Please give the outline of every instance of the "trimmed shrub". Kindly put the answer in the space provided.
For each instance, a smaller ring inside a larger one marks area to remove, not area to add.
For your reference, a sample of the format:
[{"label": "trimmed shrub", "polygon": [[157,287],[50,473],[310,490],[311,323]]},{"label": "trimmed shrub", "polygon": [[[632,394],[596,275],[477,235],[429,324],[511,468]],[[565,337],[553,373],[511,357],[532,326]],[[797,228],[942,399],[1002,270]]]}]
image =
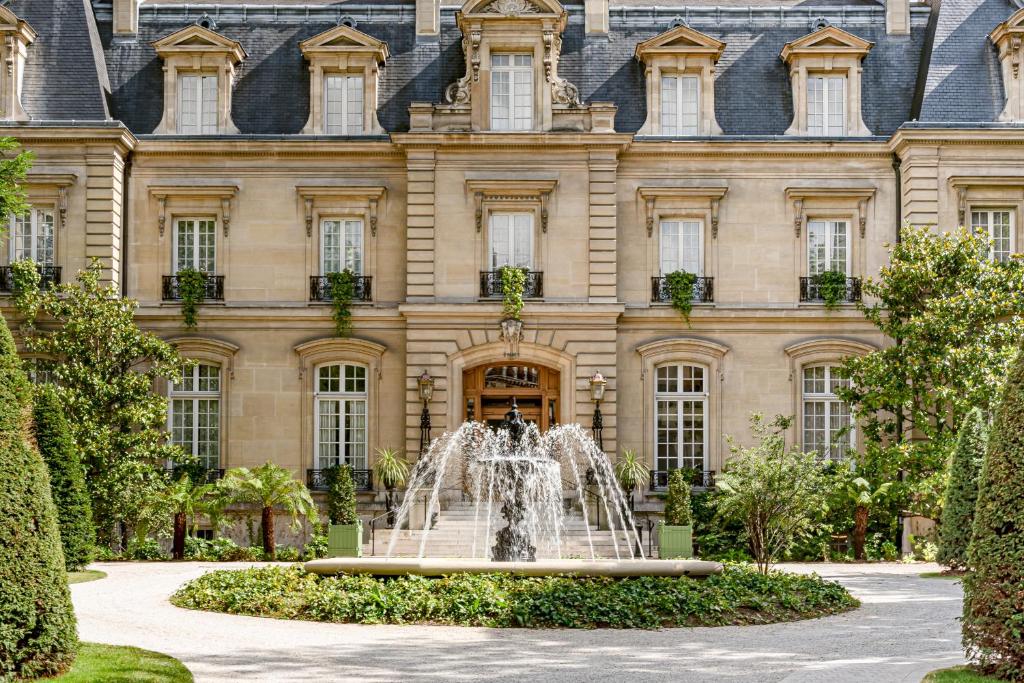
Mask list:
[{"label": "trimmed shrub", "polygon": [[0,528],[0,680],[34,678],[58,674],[71,665],[77,646],[76,625],[71,603],[55,508],[51,497],[49,479],[44,462],[31,443],[29,429],[31,422],[31,386],[21,368],[11,334],[0,314],[0,505],[4,518]]},{"label": "trimmed shrub", "polygon": [[951,457],[949,480],[945,494],[939,537],[938,562],[955,570],[964,570],[968,568],[968,550],[973,530],[973,522],[978,493],[978,480],[985,453],[987,425],[980,410],[975,409],[967,417],[960,431],[956,445]]},{"label": "trimmed shrub", "polygon": [[327,479],[327,502],[329,522],[335,525],[349,525],[356,524],[358,520],[355,487],[352,478],[351,468],[347,465],[329,467],[325,474]]},{"label": "trimmed shrub", "polygon": [[691,483],[686,477],[686,472],[681,469],[675,469],[670,473],[665,508],[665,524],[672,526],[687,526],[692,523],[691,502],[690,498],[691,492]]},{"label": "trimmed shrub", "polygon": [[1007,378],[991,432],[981,476],[968,562],[973,571],[964,578],[965,601],[962,624],[963,642],[969,657],[975,659],[984,671],[1014,681],[1024,681],[1024,533],[1024,400],[1024,346]]},{"label": "trimmed shrub", "polygon": [[49,385],[43,385],[36,388],[34,399],[34,430],[36,442],[49,471],[51,492],[57,512],[61,540],[67,571],[80,570],[92,560],[95,542],[95,530],[93,526],[91,505],[85,482],[85,474],[76,445],[71,437],[68,424],[55,389]]}]

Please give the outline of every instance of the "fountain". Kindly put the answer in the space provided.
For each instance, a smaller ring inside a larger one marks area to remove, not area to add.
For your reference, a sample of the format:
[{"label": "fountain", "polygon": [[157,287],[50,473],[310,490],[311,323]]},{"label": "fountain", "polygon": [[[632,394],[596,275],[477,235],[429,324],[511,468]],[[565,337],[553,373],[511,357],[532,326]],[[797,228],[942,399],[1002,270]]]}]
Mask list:
[{"label": "fountain", "polygon": [[[624,493],[618,484],[610,460],[578,423],[556,426],[542,435],[534,424],[527,424],[514,401],[497,431],[482,423],[468,422],[434,440],[411,471],[405,496],[395,515],[395,526],[385,558],[329,558],[306,563],[306,570],[321,574],[348,573],[444,575],[456,572],[486,572],[503,571],[531,575],[563,574],[627,576],[648,575],[676,576],[720,573],[721,564],[691,560],[647,560]],[[426,491],[426,512],[438,511],[442,491],[460,488],[472,497],[474,528],[471,558],[427,558],[433,515],[425,513],[417,559],[393,557],[399,529],[410,524],[417,491]],[[590,560],[564,559],[562,543],[566,511],[565,488],[581,509],[589,547]],[[603,513],[611,534],[615,560],[596,558],[588,514],[588,494]]]}]

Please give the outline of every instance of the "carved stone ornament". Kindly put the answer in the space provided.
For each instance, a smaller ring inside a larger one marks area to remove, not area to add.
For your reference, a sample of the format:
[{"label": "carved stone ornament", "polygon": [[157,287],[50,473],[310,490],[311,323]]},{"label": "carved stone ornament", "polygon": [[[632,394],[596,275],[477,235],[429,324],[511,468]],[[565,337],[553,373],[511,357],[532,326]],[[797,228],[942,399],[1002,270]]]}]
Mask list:
[{"label": "carved stone ornament", "polygon": [[479,48],[481,37],[481,31],[471,31],[469,36],[463,38],[462,43],[467,70],[465,74],[455,82],[449,85],[445,91],[445,99],[449,104],[458,105],[464,105],[470,103],[471,95],[471,83],[479,80],[480,61]]},{"label": "carved stone ornament", "polygon": [[482,13],[500,14],[506,16],[516,16],[526,14],[532,14],[541,12],[539,7],[528,0],[495,0],[482,8]]},{"label": "carved stone ornament", "polygon": [[557,75],[557,61],[561,46],[561,38],[552,31],[544,31],[543,38],[545,49],[544,65],[546,82],[551,83],[552,103],[578,107],[582,106],[579,90],[575,85]]}]

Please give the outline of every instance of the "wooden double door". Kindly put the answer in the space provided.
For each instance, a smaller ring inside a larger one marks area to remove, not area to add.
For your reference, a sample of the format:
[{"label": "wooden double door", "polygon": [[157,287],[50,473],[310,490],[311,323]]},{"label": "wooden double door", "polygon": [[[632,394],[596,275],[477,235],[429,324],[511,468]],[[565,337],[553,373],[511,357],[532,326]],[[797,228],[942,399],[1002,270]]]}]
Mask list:
[{"label": "wooden double door", "polygon": [[483,422],[495,428],[500,426],[514,399],[526,422],[537,424],[542,433],[560,422],[560,373],[556,370],[539,365],[510,361],[502,361],[475,367],[464,371],[463,381],[464,399],[464,419]]}]

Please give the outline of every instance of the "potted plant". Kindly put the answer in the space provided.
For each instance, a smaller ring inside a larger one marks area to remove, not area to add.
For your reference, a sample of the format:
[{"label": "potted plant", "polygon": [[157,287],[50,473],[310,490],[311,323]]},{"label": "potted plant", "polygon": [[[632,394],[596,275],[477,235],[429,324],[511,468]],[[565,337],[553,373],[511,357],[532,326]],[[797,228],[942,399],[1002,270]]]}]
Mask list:
[{"label": "potted plant", "polygon": [[408,473],[408,465],[406,461],[397,457],[399,451],[389,448],[382,448],[376,450],[377,458],[374,467],[374,472],[377,479],[386,489],[386,505],[388,512],[388,526],[394,526],[394,490],[405,483]]},{"label": "potted plant", "polygon": [[623,449],[622,457],[617,460],[615,467],[615,473],[620,485],[627,496],[630,509],[632,509],[632,498],[634,490],[645,485],[649,480],[649,472],[646,466],[637,458],[636,451],[631,449]]},{"label": "potted plant", "polygon": [[690,493],[691,486],[684,470],[676,469],[670,473],[665,509],[665,518],[659,529],[659,539],[660,555],[662,559],[693,557],[692,524]]},{"label": "potted plant", "polygon": [[328,516],[329,520],[327,557],[362,557],[362,523],[357,514],[355,488],[350,467],[346,465],[335,465],[325,471],[328,489],[327,496]]}]

